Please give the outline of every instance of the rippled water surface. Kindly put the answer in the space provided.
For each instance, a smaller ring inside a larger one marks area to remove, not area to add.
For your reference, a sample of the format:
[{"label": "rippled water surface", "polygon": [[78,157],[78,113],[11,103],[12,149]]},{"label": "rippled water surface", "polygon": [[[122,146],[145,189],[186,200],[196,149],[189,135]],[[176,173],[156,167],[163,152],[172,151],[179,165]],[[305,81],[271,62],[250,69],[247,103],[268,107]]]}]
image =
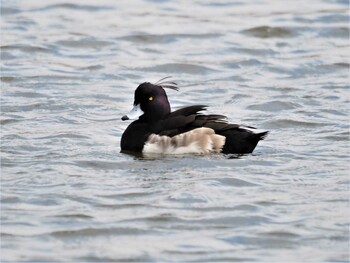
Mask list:
[{"label": "rippled water surface", "polygon": [[[215,1],[165,1],[158,0],[98,1],[1,1],[1,261],[187,261],[349,261],[349,250],[349,10],[347,1]],[[269,137],[260,143],[253,154],[242,156],[193,156],[163,157],[148,159],[119,153],[121,134],[128,124],[119,118],[132,108],[134,88],[143,81],[156,81],[166,76],[173,76],[181,91],[167,91],[173,108],[194,104],[208,104],[211,112],[228,115],[230,122],[254,126],[271,131]]]}]

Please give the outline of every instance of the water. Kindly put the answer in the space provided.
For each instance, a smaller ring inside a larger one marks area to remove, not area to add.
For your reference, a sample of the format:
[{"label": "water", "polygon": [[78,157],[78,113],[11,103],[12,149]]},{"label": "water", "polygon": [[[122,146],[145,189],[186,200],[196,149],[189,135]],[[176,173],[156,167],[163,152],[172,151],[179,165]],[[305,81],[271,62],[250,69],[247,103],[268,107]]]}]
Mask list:
[{"label": "water", "polygon": [[[347,1],[151,1],[1,1],[1,258],[5,261],[188,261],[349,261],[349,96],[349,10]],[[260,143],[252,156],[187,156],[146,159],[120,153],[119,138],[129,123],[119,120],[132,106],[134,89],[143,81],[155,81],[170,75],[179,83],[180,91],[167,91],[173,108],[194,104],[208,104],[211,112],[228,115],[231,122],[250,125],[271,131],[269,137]]]}]

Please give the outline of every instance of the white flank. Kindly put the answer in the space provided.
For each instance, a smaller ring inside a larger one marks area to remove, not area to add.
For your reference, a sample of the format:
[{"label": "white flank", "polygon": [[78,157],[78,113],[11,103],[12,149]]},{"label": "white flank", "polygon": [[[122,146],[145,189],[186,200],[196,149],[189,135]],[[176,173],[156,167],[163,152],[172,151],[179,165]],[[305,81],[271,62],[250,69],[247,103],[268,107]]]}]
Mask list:
[{"label": "white flank", "polygon": [[171,154],[175,155],[188,154],[208,154],[214,152],[220,152],[225,143],[225,137],[220,135],[215,134],[214,130],[210,128],[198,128],[191,131],[172,137],[164,136],[160,136],[155,134],[151,134],[145,144],[142,152],[145,154]]}]

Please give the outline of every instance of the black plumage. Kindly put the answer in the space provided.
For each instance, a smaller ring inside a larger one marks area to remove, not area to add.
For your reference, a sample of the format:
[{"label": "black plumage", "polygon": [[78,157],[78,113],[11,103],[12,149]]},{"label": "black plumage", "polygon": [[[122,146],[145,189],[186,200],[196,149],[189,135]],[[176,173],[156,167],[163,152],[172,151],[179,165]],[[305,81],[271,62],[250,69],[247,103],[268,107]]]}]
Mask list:
[{"label": "black plumage", "polygon": [[[235,153],[239,154],[250,153],[254,150],[258,142],[266,137],[268,133],[267,131],[258,133],[252,131],[253,127],[245,127],[235,124],[228,123],[225,116],[212,114],[206,115],[202,113],[208,106],[202,105],[196,105],[182,108],[170,113],[170,105],[166,94],[161,83],[153,84],[146,82],[139,85],[135,92],[135,97],[134,106],[140,107],[143,112],[139,119],[130,124],[122,135],[121,144],[122,151],[141,152],[148,137],[151,133],[172,137],[200,127],[205,127],[213,129],[215,133],[226,137],[225,143],[222,149],[222,153]],[[175,83],[166,81],[164,85],[165,88],[175,89]],[[129,119],[128,116],[123,116],[123,120]]]}]

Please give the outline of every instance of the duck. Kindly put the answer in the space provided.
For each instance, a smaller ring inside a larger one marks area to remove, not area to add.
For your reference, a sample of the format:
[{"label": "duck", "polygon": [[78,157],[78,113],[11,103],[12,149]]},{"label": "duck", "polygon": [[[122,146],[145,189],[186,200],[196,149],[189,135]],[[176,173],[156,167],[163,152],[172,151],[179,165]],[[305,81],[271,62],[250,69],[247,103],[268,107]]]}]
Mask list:
[{"label": "duck", "polygon": [[183,107],[172,112],[169,101],[165,89],[179,90],[177,84],[166,77],[153,84],[150,82],[143,82],[136,89],[134,95],[134,101],[132,110],[121,118],[121,121],[134,120],[126,129],[122,135],[120,145],[122,153],[162,154],[168,155],[198,154],[202,155],[214,153],[231,154],[248,154],[253,152],[259,141],[265,139],[270,131],[262,131],[250,126],[246,126],[229,123],[226,116],[217,114],[208,114],[202,113],[209,107],[206,105],[194,105]]}]

